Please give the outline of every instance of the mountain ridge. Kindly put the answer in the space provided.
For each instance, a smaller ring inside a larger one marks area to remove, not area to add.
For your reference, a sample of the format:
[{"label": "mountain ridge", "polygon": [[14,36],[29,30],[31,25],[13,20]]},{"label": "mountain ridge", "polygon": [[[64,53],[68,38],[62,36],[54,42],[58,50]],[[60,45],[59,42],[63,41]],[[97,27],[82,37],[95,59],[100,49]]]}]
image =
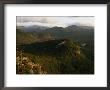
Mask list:
[{"label": "mountain ridge", "polygon": [[20,29],[26,32],[35,32],[33,31],[38,32],[41,30],[41,31],[49,29],[56,29],[54,28],[62,30],[69,29],[76,30],[80,29],[84,29],[93,30],[95,28],[91,26],[86,26],[76,25],[72,25],[65,27],[57,27],[59,26],[49,27],[37,25],[33,25],[31,26],[17,26],[17,29]]}]

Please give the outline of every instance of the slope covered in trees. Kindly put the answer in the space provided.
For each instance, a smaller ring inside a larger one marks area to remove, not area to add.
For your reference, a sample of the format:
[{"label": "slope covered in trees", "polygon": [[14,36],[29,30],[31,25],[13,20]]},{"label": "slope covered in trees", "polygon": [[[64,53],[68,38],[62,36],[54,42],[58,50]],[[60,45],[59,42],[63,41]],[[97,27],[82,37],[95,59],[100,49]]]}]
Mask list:
[{"label": "slope covered in trees", "polygon": [[[48,74],[80,74],[88,74],[93,73],[93,61],[88,59],[76,42],[70,41],[71,40],[67,40],[63,39],[65,40],[54,40],[42,42],[32,43],[33,44],[18,45],[17,48],[17,58],[18,58],[17,62],[18,64],[20,59],[21,64],[17,65],[17,73],[31,73],[31,69],[27,70],[27,68],[23,69],[23,67],[20,68],[24,71],[21,72],[19,71],[20,67],[19,65],[22,65],[23,63],[24,67],[30,66],[28,65],[30,61],[34,67],[32,68],[33,72],[33,73],[40,73],[42,72],[43,74],[47,73]],[[36,68],[40,70],[39,72],[38,71],[34,71],[35,66],[36,66]],[[37,66],[35,65],[39,65],[40,66]],[[38,68],[41,67],[41,69]],[[21,55],[22,52],[22,57]]]}]

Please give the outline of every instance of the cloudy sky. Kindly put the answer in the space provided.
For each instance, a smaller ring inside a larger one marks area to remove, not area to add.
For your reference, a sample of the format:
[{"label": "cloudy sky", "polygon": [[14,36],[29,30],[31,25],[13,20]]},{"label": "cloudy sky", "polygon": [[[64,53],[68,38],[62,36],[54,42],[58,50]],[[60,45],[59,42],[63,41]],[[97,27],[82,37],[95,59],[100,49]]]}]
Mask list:
[{"label": "cloudy sky", "polygon": [[54,16],[51,17],[47,16],[49,17],[45,16],[47,17],[41,16],[43,17],[35,16],[17,16],[17,20],[16,18],[17,22],[17,26],[25,26],[38,25],[52,27],[57,26],[62,27],[66,27],[70,25],[76,25],[74,24],[79,25],[94,26],[94,17],[91,16],[87,17],[86,16],[84,17],[67,16],[61,17],[63,16],[57,17],[59,16],[53,17]]}]

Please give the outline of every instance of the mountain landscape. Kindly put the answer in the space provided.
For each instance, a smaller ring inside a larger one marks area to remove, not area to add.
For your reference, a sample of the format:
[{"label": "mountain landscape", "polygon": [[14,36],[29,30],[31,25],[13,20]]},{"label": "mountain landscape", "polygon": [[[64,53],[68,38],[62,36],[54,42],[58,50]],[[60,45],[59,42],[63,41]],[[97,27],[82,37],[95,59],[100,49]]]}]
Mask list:
[{"label": "mountain landscape", "polygon": [[16,29],[16,73],[19,74],[94,74],[94,27],[90,26],[72,25],[65,27],[57,27],[59,26],[50,27],[34,25],[26,27],[27,26],[17,26]]},{"label": "mountain landscape", "polygon": [[94,16],[17,16],[16,19],[16,74],[27,74],[36,75],[41,74],[46,75],[44,74],[58,75],[65,74],[63,75],[76,74],[82,75],[87,74],[94,74],[94,19],[95,21]]}]

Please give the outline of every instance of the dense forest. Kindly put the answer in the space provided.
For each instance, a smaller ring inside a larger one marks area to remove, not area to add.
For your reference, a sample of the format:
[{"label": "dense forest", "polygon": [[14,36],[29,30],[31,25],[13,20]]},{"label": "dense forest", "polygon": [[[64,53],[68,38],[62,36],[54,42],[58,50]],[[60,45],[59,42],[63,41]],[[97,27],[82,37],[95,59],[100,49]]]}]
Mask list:
[{"label": "dense forest", "polygon": [[82,26],[72,25],[64,28],[62,27],[50,27],[52,28],[47,27],[35,26],[27,27],[21,26],[17,27],[16,32],[16,73],[19,74],[94,74],[94,28],[89,26]]}]

